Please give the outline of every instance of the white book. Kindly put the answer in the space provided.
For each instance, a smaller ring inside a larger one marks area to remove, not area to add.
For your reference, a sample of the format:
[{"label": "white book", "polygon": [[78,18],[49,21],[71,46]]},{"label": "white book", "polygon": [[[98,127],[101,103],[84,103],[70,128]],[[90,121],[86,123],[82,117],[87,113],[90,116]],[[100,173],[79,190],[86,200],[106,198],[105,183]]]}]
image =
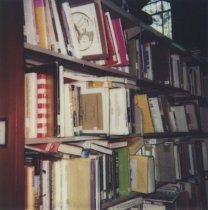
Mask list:
[{"label": "white book", "polygon": [[108,22],[110,29],[110,30],[112,37],[115,50],[117,59],[117,64],[120,64],[121,62],[121,60],[118,48],[116,37],[112,22],[111,15],[110,17],[110,12],[105,12],[105,14],[107,18],[106,18]]},{"label": "white book", "polygon": [[98,76],[90,74],[78,72],[76,70],[76,72],[72,70],[65,70],[64,73],[64,77],[75,81],[81,81],[79,82],[88,81],[94,81],[107,82],[109,81],[121,83],[133,85],[136,85],[136,80],[131,79],[123,77],[111,76]]},{"label": "white book", "polygon": [[99,25],[97,16],[98,14],[96,10],[96,8],[93,3],[89,2],[91,3],[78,5],[70,8],[70,9],[72,16],[72,21],[75,26],[77,35],[76,37],[77,41],[78,44],[79,42],[78,48],[82,56],[100,55],[103,54],[102,41],[104,41],[105,40],[101,40],[100,32],[97,27]]},{"label": "white book", "polygon": [[51,192],[51,161],[49,160],[42,160],[41,163],[41,182],[42,180],[41,189],[41,193],[45,196],[40,197],[42,198],[42,209],[46,210],[50,210],[51,208],[51,198],[50,200]]},{"label": "white book", "polygon": [[67,22],[65,26],[67,26],[66,30],[69,30],[66,32],[68,32],[70,40],[68,41],[70,41],[69,45],[69,49],[68,50],[72,52],[72,56],[77,57],[75,58],[81,59],[82,57],[79,47],[79,45],[77,37],[77,33],[75,29],[75,26],[72,20],[72,14],[71,9],[69,3],[70,2],[63,2],[62,4],[63,12],[66,18],[66,22]]},{"label": "white book", "polygon": [[128,117],[127,108],[127,90],[124,88],[113,88],[115,89],[110,89],[110,130],[110,135],[128,135],[129,133]]},{"label": "white book", "polygon": [[57,45],[58,43],[58,49],[60,49],[60,52],[63,54],[67,55],[66,44],[64,39],[63,32],[61,26],[60,19],[58,13],[57,4],[56,6],[56,1],[54,0],[49,0],[51,5],[54,19],[56,29],[57,33],[58,40]]},{"label": "white book", "polygon": [[64,210],[68,210],[69,208],[69,202],[70,188],[68,180],[69,180],[69,175],[70,171],[69,166],[69,160],[67,159],[61,159],[61,209]]},{"label": "white book", "polygon": [[25,73],[25,137],[28,138],[36,138],[37,136],[37,73]]},{"label": "white book", "polygon": [[72,90],[72,86],[70,84],[66,83],[65,85],[64,83],[64,104],[65,102],[64,109],[64,136],[74,136],[74,128],[73,111],[73,104],[72,100],[73,95]]},{"label": "white book", "polygon": [[205,142],[208,140],[206,140],[202,142],[202,149],[203,163],[203,167],[205,171],[208,171],[208,142]]},{"label": "white book", "polygon": [[33,45],[38,45],[38,36],[36,28],[36,22],[34,8],[34,1],[32,0],[25,0],[23,1],[24,13],[24,34],[26,38],[26,42]]},{"label": "white book", "polygon": [[157,97],[149,97],[149,103],[151,114],[153,121],[154,127],[156,132],[164,132],[163,124],[160,110],[158,99]]},{"label": "white book", "polygon": [[138,197],[129,199],[126,201],[121,202],[106,209],[109,210],[124,210],[128,209],[132,207],[141,205],[143,200],[142,196],[140,197]]},{"label": "white book", "polygon": [[175,116],[176,122],[177,131],[180,132],[188,132],[188,126],[186,117],[185,108],[183,105],[178,105],[176,106],[171,106],[171,111],[173,111]]},{"label": "white book", "polygon": [[186,104],[185,107],[185,109],[187,117],[188,126],[189,130],[197,130],[199,129],[197,116],[196,109],[195,105],[193,104]]},{"label": "white book", "polygon": [[174,145],[173,148],[174,146],[173,150],[174,148],[174,153],[175,165],[176,175],[176,179],[181,179],[181,168],[179,154],[178,149],[178,145]]},{"label": "white book", "polygon": [[173,85],[174,87],[178,87],[178,88],[180,87],[180,83],[179,76],[180,78],[179,74],[179,70],[180,56],[177,54],[172,54],[171,57],[171,65],[172,63],[171,69],[173,77]]},{"label": "white book", "polygon": [[[52,162],[52,184],[52,209],[57,210],[61,209],[62,205],[62,175],[61,164],[61,160],[57,160]],[[66,183],[65,184],[66,186]]]}]

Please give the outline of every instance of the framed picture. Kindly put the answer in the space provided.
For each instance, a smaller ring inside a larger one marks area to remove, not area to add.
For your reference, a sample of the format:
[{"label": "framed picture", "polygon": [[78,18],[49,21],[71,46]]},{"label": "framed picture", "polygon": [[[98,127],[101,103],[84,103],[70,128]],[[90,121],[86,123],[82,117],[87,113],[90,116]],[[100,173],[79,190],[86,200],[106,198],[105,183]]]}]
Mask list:
[{"label": "framed picture", "polygon": [[7,122],[6,118],[0,118],[0,147],[6,147],[7,141]]},{"label": "framed picture", "polygon": [[107,44],[104,26],[103,17],[103,12],[101,6],[101,2],[98,0],[81,0],[83,1],[75,0],[71,0],[70,3],[71,12],[72,16],[72,20],[74,24],[76,35],[78,42],[79,49],[83,59],[92,60],[102,59],[106,58],[108,54],[107,51]]}]

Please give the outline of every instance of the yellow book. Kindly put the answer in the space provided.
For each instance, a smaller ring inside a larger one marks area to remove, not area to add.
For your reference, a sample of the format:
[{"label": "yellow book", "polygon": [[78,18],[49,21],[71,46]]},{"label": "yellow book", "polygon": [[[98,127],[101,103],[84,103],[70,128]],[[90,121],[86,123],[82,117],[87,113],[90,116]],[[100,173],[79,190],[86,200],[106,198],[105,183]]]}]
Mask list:
[{"label": "yellow book", "polygon": [[135,95],[134,100],[136,106],[138,106],[138,107],[141,111],[143,116],[143,120],[140,121],[143,121],[143,132],[146,133],[153,133],[155,131],[154,128],[151,114],[149,106],[148,97],[146,94],[142,94],[140,95]]},{"label": "yellow book", "polygon": [[87,159],[81,158],[77,158],[69,160],[69,176],[68,183],[70,195],[69,196],[69,201],[70,209],[75,210],[91,210],[91,196],[90,192],[91,180],[91,161],[88,157]]},{"label": "yellow book", "polygon": [[42,0],[34,0],[35,16],[37,30],[39,38],[39,46],[42,48],[48,49],[48,45],[47,30],[46,16],[45,11],[44,1]]},{"label": "yellow book", "polygon": [[144,193],[151,193],[155,191],[155,187],[154,168],[154,161],[152,156],[147,156],[131,155],[130,158],[131,178],[131,187],[132,191],[134,191]]}]

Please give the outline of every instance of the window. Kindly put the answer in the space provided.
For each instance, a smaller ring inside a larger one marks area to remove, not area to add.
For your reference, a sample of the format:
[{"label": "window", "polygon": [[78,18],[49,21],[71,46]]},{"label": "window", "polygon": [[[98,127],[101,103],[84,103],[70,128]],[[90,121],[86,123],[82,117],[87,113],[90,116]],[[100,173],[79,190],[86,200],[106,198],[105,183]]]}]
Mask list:
[{"label": "window", "polygon": [[142,10],[146,12],[152,16],[152,24],[151,26],[155,29],[171,39],[172,39],[172,28],[171,9],[171,5],[169,1],[167,0],[150,0],[149,2]]}]

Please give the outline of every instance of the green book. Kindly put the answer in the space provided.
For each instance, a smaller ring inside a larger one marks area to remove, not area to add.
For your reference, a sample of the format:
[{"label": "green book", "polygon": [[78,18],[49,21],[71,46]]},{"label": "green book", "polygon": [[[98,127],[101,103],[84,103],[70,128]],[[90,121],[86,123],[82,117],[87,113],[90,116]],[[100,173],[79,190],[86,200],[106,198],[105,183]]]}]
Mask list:
[{"label": "green book", "polygon": [[130,191],[130,167],[129,156],[128,147],[126,147],[118,149],[118,159],[119,171],[118,175],[119,181],[119,194],[120,196],[125,195],[129,195]]}]

